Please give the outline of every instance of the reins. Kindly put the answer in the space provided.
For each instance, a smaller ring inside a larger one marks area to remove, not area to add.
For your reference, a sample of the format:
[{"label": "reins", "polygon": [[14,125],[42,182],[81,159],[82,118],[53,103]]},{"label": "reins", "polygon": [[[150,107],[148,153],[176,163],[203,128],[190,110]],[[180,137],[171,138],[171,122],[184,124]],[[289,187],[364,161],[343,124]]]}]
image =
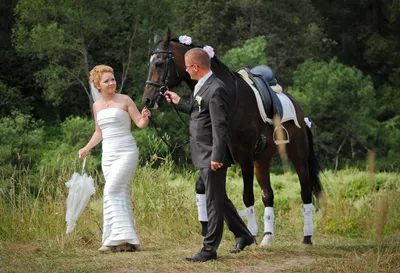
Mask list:
[{"label": "reins", "polygon": [[[150,56],[161,53],[168,54],[165,66],[166,68],[163,74],[162,83],[152,81],[151,79],[146,80],[145,84],[151,85],[159,88],[159,95],[157,103],[161,100],[162,96],[165,96],[165,92],[169,90],[168,85],[169,79],[171,75],[170,72],[170,66],[172,63],[176,76],[179,80],[180,76],[176,64],[171,45],[169,45],[167,50],[158,49],[157,45],[161,42],[161,40],[156,43],[155,49],[151,52]],[[176,144],[173,146],[170,144],[168,142],[158,129],[156,124],[152,118],[150,118],[150,122],[155,130],[157,135],[164,143],[168,147],[173,150],[182,147],[190,142],[188,141],[179,145]],[[175,104],[172,103],[174,109],[183,124],[185,124],[187,128],[188,126],[184,120],[179,112],[176,108]]]},{"label": "reins", "polygon": [[[157,136],[161,139],[166,146],[173,150],[180,148],[184,146],[190,142],[190,140],[187,141],[179,145],[177,145],[177,143],[173,146],[170,144],[168,142],[162,134],[157,128],[157,125],[152,118],[152,117],[149,118],[150,122],[153,127],[155,131]],[[187,128],[188,127],[187,123],[186,123],[177,109],[176,110],[175,104],[172,103],[175,111],[178,115],[183,124],[185,124]]]},{"label": "reins", "polygon": [[[161,49],[158,48],[158,44],[162,41],[160,39],[153,48],[156,48],[151,52],[150,56],[161,53],[168,54],[167,56],[165,69],[163,75],[162,82],[155,82],[150,79],[146,80],[145,84],[151,85],[159,88],[159,97],[156,99],[158,104],[163,97],[165,97],[165,92],[169,90],[168,85],[169,79],[171,75],[170,70],[171,63],[178,79],[180,78],[171,45],[169,45],[167,50]],[[189,140],[182,144],[178,145],[176,144],[173,146],[170,144],[168,142],[158,129],[156,124],[152,118],[150,118],[150,122],[154,128],[158,137],[163,141],[165,145],[174,150],[183,146],[190,142]],[[237,107],[238,101],[238,84],[236,75],[228,69],[228,70],[234,79],[235,85],[235,101],[233,111],[233,113],[235,112]],[[182,123],[188,128],[188,125],[183,118],[173,102],[171,100],[171,103],[174,109]],[[231,123],[233,118],[233,114],[230,117],[229,124]],[[218,60],[222,65],[226,67],[221,60]]]}]

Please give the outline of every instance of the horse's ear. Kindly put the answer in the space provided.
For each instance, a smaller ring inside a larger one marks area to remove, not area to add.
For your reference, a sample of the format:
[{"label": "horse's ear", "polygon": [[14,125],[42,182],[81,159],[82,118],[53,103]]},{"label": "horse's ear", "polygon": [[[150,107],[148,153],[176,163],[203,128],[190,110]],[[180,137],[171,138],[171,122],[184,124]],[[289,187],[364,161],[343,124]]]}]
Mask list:
[{"label": "horse's ear", "polygon": [[170,44],[171,36],[171,32],[169,26],[166,34],[163,39],[162,43],[162,47],[165,49],[168,48],[169,42]]},{"label": "horse's ear", "polygon": [[157,43],[160,39],[161,41],[161,36],[157,33],[156,35],[155,33],[154,39],[154,43]]},{"label": "horse's ear", "polygon": [[169,41],[171,38],[171,31],[169,27],[168,27],[167,32],[167,36]]}]

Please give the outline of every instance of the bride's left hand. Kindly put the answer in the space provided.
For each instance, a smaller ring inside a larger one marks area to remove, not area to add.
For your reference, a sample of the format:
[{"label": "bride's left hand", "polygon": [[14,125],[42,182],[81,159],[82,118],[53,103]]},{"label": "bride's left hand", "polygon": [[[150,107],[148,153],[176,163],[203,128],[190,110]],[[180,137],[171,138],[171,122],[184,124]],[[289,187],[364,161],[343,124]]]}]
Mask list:
[{"label": "bride's left hand", "polygon": [[145,118],[150,119],[151,117],[151,113],[146,107],[144,108],[143,109],[141,113],[142,117]]}]

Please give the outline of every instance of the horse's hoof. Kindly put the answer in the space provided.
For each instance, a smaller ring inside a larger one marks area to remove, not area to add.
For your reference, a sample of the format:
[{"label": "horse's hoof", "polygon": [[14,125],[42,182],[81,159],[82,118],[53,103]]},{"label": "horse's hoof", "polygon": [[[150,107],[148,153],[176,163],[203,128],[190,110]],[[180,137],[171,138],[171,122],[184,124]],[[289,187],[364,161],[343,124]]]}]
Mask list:
[{"label": "horse's hoof", "polygon": [[311,240],[311,236],[304,236],[302,243],[302,245],[306,247],[308,246],[312,246],[313,244]]},{"label": "horse's hoof", "polygon": [[267,247],[271,245],[273,237],[273,234],[271,233],[266,233],[263,238],[262,242],[260,244],[261,247]]},{"label": "horse's hoof", "polygon": [[303,248],[308,248],[313,247],[313,246],[312,242],[311,244],[302,243],[301,246]]}]

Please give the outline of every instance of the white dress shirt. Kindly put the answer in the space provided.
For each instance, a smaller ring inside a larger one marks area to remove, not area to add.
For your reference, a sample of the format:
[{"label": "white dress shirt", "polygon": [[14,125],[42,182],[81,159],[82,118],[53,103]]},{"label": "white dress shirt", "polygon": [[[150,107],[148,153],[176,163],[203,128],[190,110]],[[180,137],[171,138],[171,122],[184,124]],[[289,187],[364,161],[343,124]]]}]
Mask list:
[{"label": "white dress shirt", "polygon": [[194,90],[194,94],[193,96],[195,97],[197,93],[200,89],[202,86],[206,81],[213,73],[214,72],[210,71],[200,79],[195,86]]}]

